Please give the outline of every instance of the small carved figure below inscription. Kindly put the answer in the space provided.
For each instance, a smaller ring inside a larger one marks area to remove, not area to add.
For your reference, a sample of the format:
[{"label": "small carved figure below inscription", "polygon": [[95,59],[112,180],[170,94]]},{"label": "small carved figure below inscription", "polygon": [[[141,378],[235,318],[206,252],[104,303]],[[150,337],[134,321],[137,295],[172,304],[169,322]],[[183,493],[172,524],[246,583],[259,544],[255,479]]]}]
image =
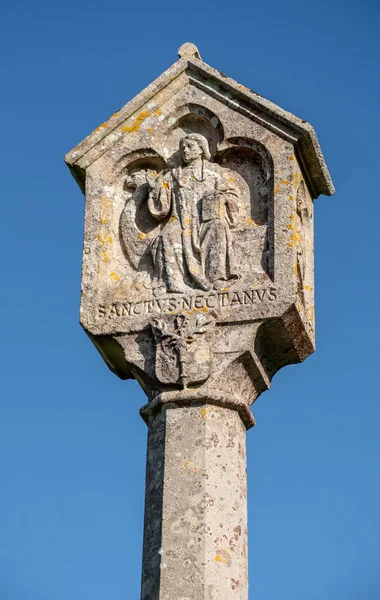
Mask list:
[{"label": "small carved figure below inscription", "polygon": [[207,315],[196,315],[190,316],[182,314],[168,320],[155,320],[151,326],[156,343],[156,352],[155,369],[157,378],[161,383],[172,384],[179,384],[184,389],[189,385],[202,383],[207,380],[210,375],[212,362],[212,353],[211,344],[216,315],[212,312]]}]

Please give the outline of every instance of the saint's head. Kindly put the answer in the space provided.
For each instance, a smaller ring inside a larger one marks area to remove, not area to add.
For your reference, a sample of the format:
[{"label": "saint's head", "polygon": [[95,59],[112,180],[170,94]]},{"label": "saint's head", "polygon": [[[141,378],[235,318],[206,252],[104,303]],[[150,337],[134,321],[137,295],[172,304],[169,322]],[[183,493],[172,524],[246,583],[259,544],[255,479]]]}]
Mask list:
[{"label": "saint's head", "polygon": [[203,159],[209,160],[211,156],[207,139],[201,134],[192,133],[185,136],[180,140],[180,151],[182,159],[185,164],[190,164],[200,158],[205,158]]}]

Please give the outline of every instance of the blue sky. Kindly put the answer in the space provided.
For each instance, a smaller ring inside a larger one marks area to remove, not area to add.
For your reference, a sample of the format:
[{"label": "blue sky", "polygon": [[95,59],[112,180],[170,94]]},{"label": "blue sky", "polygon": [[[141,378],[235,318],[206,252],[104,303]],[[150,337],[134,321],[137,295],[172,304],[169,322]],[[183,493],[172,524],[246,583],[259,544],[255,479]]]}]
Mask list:
[{"label": "blue sky", "polygon": [[0,0],[1,228],[1,293],[0,514],[0,600],[133,600],[139,597],[141,560],[146,428],[137,411],[146,399],[136,383],[120,381],[110,373],[78,324],[84,199],[63,162],[63,155],[175,61],[178,47],[185,41],[196,42],[205,61],[315,126],[337,191],[335,196],[316,200],[316,294],[317,352],[303,364],[283,369],[253,408],[258,424],[248,435],[250,600],[376,600],[380,599],[379,356],[379,138],[379,4],[374,0],[335,2],[196,2],[137,3],[92,1]]}]

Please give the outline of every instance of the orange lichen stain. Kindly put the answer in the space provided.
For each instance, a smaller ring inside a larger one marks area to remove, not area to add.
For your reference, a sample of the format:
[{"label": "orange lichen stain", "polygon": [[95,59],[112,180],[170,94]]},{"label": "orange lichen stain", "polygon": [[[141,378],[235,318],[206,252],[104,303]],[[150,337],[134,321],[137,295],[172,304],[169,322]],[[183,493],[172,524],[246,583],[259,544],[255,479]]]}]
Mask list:
[{"label": "orange lichen stain", "polygon": [[290,185],[290,181],[286,179],[285,179],[281,181],[280,182],[280,186],[281,184],[286,185]]},{"label": "orange lichen stain", "polygon": [[294,155],[290,155],[289,158],[291,160],[295,160],[295,156]]},{"label": "orange lichen stain", "polygon": [[140,240],[149,239],[150,237],[150,235],[148,234],[146,234],[142,232],[140,232],[138,236],[139,241]]},{"label": "orange lichen stain", "polygon": [[299,185],[303,180],[303,178],[301,174],[302,173],[296,172],[293,175],[294,183],[297,189]]},{"label": "orange lichen stain", "polygon": [[314,314],[314,306],[310,306],[306,311],[306,313],[308,317],[311,322],[314,322],[315,315]]},{"label": "orange lichen stain", "polygon": [[104,262],[108,262],[109,260],[109,258],[106,252],[107,251],[102,251],[103,256],[103,260]]},{"label": "orange lichen stain", "polygon": [[289,200],[293,201],[294,200],[294,196],[293,195],[289,195]]},{"label": "orange lichen stain", "polygon": [[113,280],[118,281],[119,279],[119,275],[113,271],[110,274],[110,276]]},{"label": "orange lichen stain", "polygon": [[110,118],[112,119],[117,117],[119,114],[119,112],[115,112]]},{"label": "orange lichen stain", "polygon": [[107,224],[107,219],[106,218],[102,218],[101,221],[102,224]]},{"label": "orange lichen stain", "polygon": [[257,225],[257,223],[251,218],[247,218],[242,221],[244,222],[251,225]]},{"label": "orange lichen stain", "polygon": [[103,123],[93,131],[96,132],[97,132],[101,130],[101,129],[105,129],[108,125],[107,122],[105,122]]},{"label": "orange lichen stain", "polygon": [[215,557],[215,561],[220,563],[230,565],[231,561],[231,557],[228,551],[226,550],[221,550]]},{"label": "orange lichen stain", "polygon": [[103,247],[105,242],[105,241],[103,237],[99,234],[97,236],[98,241],[102,244]]},{"label": "orange lichen stain", "polygon": [[205,312],[205,313],[209,312],[209,309],[205,306],[206,307],[195,308],[191,310],[187,311],[182,311],[184,312],[188,315],[190,315],[190,316],[200,312]]},{"label": "orange lichen stain", "polygon": [[153,131],[153,129],[151,128],[149,128],[146,130],[150,133],[154,132]]},{"label": "orange lichen stain", "polygon": [[202,419],[206,419],[207,414],[207,410],[204,406],[203,408],[201,408],[200,412]]},{"label": "orange lichen stain", "polygon": [[301,239],[301,234],[297,233],[292,233],[291,237],[290,235],[290,239],[287,243],[287,246],[290,247],[294,248],[295,247],[300,243]]},{"label": "orange lichen stain", "polygon": [[275,186],[274,191],[274,193],[278,193],[282,190],[281,189],[280,185],[276,185],[278,186]]},{"label": "orange lichen stain", "polygon": [[275,174],[279,174],[281,172],[279,170],[275,170],[274,172]]},{"label": "orange lichen stain", "polygon": [[224,287],[226,288],[222,288],[221,291],[222,292],[228,292],[230,289],[230,287]]},{"label": "orange lichen stain", "polygon": [[113,243],[113,239],[112,236],[109,236],[107,240],[108,243]]},{"label": "orange lichen stain", "polygon": [[155,111],[155,116],[158,116],[162,114],[162,110],[159,106]]},{"label": "orange lichen stain", "polygon": [[187,226],[191,224],[191,220],[189,218],[185,218],[184,222],[185,226]]},{"label": "orange lichen stain", "polygon": [[181,472],[181,474],[189,473],[194,474],[196,473],[196,468],[194,467],[190,467],[190,463],[189,461],[185,461],[184,465],[184,469]]},{"label": "orange lichen stain", "polygon": [[295,220],[295,215],[296,214],[292,213],[289,218],[292,220]]},{"label": "orange lichen stain", "polygon": [[173,221],[177,220],[177,219],[176,215],[172,215],[169,220],[169,222],[173,222]]},{"label": "orange lichen stain", "polygon": [[144,120],[150,116],[151,112],[149,111],[143,111],[136,117],[135,121],[132,126],[123,126],[121,130],[123,132],[137,132],[139,129]]},{"label": "orange lichen stain", "polygon": [[228,180],[231,184],[232,183],[234,182],[234,178],[233,177],[229,177]]},{"label": "orange lichen stain", "polygon": [[306,291],[311,292],[313,289],[311,286],[307,285],[305,285],[304,288]]},{"label": "orange lichen stain", "polygon": [[162,180],[162,187],[167,190],[169,190],[169,186],[168,182],[164,180],[163,182]]},{"label": "orange lichen stain", "polygon": [[288,226],[287,227],[289,230],[296,231],[296,225],[294,223],[290,223],[286,225]]},{"label": "orange lichen stain", "polygon": [[298,270],[297,265],[296,263],[293,267],[293,272],[296,276]]}]

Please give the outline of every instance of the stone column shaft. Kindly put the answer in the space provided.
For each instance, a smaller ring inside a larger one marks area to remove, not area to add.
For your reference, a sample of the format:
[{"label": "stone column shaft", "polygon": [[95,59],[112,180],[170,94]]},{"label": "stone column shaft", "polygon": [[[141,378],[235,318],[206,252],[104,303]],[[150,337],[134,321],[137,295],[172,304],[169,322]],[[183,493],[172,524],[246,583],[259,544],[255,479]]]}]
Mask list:
[{"label": "stone column shaft", "polygon": [[177,407],[171,404],[161,407],[161,411],[150,418],[148,438],[142,586],[141,600],[248,600],[247,562],[246,430],[237,411],[208,404]]}]

